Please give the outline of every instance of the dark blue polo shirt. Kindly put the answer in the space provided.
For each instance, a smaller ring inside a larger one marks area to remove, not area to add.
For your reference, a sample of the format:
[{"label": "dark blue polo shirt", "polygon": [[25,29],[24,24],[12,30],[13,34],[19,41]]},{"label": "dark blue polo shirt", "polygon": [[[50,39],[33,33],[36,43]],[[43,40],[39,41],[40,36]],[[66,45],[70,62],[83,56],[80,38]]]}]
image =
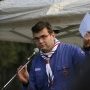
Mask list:
[{"label": "dark blue polo shirt", "polygon": [[[28,88],[29,88],[28,90],[66,90],[70,90],[72,82],[75,77],[76,76],[77,76],[79,70],[78,65],[82,64],[85,61],[83,61],[85,57],[85,52],[80,49],[82,48],[79,48],[76,46],[68,44],[62,43],[58,46],[58,47],[54,54],[52,56],[50,60],[50,63],[51,67],[54,77],[53,85],[50,87],[48,87],[48,77],[46,73],[46,67],[44,59],[42,58],[40,54],[36,55],[32,62],[32,66],[31,66],[29,74],[30,74],[30,78]],[[23,90],[27,90],[26,87],[27,88],[26,86],[25,86],[23,86]]]}]

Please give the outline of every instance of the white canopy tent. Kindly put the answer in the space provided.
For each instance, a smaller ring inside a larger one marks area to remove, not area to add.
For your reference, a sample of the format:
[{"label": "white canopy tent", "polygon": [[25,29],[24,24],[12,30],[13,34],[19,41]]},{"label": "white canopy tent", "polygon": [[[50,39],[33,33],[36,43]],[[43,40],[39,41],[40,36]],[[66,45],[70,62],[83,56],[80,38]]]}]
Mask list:
[{"label": "white canopy tent", "polygon": [[0,2],[0,40],[11,41],[19,42],[30,43],[32,42],[32,34],[30,28],[31,30],[32,25],[33,25],[37,22],[41,20],[48,21],[53,25],[54,29],[59,30],[60,30],[60,33],[57,34],[58,37],[61,36],[61,40],[67,41],[67,42],[71,41],[70,42],[79,44],[82,43],[80,37],[79,35],[78,37],[78,30],[77,32],[80,23],[85,13],[90,11],[90,0],[4,0]]}]

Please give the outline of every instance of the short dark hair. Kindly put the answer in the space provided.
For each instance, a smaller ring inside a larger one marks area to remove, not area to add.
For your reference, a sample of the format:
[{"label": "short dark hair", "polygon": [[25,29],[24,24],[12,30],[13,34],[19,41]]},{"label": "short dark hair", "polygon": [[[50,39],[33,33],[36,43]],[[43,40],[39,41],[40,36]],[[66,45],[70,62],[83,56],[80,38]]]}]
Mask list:
[{"label": "short dark hair", "polygon": [[49,22],[41,21],[38,22],[33,26],[31,30],[32,30],[33,33],[37,33],[41,31],[42,29],[47,28],[48,32],[49,33],[53,33],[53,31],[52,27]]}]

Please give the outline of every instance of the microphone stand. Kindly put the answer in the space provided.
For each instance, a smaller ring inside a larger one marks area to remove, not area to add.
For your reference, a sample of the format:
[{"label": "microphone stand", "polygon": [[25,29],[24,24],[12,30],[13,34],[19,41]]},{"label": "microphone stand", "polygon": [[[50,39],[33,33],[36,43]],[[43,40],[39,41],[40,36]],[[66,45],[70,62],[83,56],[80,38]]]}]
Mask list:
[{"label": "microphone stand", "polygon": [[[31,59],[36,53],[37,52],[33,52],[33,54],[29,57],[27,58],[28,62],[24,64],[20,70],[19,71],[19,72],[27,65],[32,61]],[[11,84],[11,81],[18,75],[16,74],[3,86],[4,87],[0,90],[4,90],[9,84],[10,82]]]}]

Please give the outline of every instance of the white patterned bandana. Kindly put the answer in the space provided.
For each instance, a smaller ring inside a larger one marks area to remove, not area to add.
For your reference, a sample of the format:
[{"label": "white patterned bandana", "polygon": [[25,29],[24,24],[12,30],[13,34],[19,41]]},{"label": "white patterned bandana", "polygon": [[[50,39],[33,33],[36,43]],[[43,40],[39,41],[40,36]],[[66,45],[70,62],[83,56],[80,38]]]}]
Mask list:
[{"label": "white patterned bandana", "polygon": [[57,49],[57,48],[60,43],[60,41],[55,38],[55,44],[53,48],[50,52],[46,53],[43,53],[41,50],[40,52],[42,59],[43,57],[46,63],[47,61],[46,66],[46,71],[48,78],[48,85],[50,86],[53,81],[54,77],[53,73],[51,69],[49,61],[50,61],[50,59],[54,53]]}]

